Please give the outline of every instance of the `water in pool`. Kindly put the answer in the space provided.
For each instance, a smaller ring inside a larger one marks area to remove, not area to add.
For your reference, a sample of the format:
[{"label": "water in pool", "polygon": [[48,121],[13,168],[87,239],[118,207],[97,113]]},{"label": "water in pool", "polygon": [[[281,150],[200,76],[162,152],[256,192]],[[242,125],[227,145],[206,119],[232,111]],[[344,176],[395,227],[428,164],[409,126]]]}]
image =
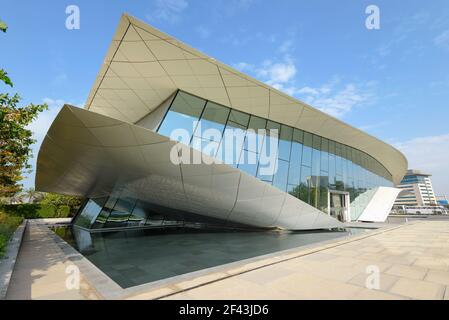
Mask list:
[{"label": "water in pool", "polygon": [[65,227],[54,228],[56,233],[70,244],[124,289],[130,287],[224,264],[301,246],[368,231],[367,229],[351,228],[340,231],[287,232],[270,231],[266,232],[248,232],[205,230],[186,229],[170,230],[142,230],[95,233],[90,233],[77,228]]}]

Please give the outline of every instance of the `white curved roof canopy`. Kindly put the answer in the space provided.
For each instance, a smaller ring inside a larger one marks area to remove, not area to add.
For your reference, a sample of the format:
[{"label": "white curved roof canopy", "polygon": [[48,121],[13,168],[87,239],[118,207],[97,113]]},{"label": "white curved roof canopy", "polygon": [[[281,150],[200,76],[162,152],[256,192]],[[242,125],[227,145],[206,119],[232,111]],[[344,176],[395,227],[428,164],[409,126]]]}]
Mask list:
[{"label": "white curved roof canopy", "polygon": [[226,106],[298,128],[347,145],[368,153],[385,166],[392,175],[394,184],[399,184],[407,169],[407,160],[402,153],[390,145],[325,113],[318,110],[222,63],[215,60],[125,13],[121,19],[109,50],[89,96],[86,106],[88,110],[131,123],[135,123],[156,108],[176,90],[180,89]]}]

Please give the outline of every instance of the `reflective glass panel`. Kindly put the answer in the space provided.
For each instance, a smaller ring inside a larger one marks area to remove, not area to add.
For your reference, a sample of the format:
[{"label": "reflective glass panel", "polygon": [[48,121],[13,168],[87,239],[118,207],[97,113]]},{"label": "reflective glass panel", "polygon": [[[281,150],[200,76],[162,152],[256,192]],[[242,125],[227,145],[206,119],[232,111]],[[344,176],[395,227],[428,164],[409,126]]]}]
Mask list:
[{"label": "reflective glass panel", "polygon": [[305,132],[304,133],[304,140],[303,149],[302,160],[302,164],[306,166],[311,167],[312,163],[312,145],[313,141],[312,134]]},{"label": "reflective glass panel", "polygon": [[300,170],[301,166],[302,150],[302,144],[295,141],[293,141],[292,144],[291,154],[290,161],[289,175],[288,179],[288,183],[294,185],[298,185],[300,180]]},{"label": "reflective glass panel", "polygon": [[86,228],[90,228],[91,226],[95,221],[97,217],[101,211],[104,204],[106,202],[107,198],[99,198],[97,199],[89,199],[87,203],[85,205],[81,212],[77,217],[75,221],[75,225]]},{"label": "reflective glass panel", "polygon": [[283,125],[281,127],[281,131],[278,149],[279,147],[278,156],[279,158],[284,160],[289,161],[290,155],[292,137],[293,133],[293,129],[290,127]]},{"label": "reflective glass panel", "polygon": [[241,156],[238,167],[240,170],[244,171],[250,175],[252,176],[256,176],[257,170],[257,154],[253,152],[247,150],[243,150],[241,154]]},{"label": "reflective glass panel", "polygon": [[273,181],[273,186],[275,186],[281,190],[286,191],[288,174],[289,167],[289,163],[287,161],[279,159],[277,164],[278,164],[277,172],[275,173]]},{"label": "reflective glass panel", "polygon": [[227,119],[230,112],[230,109],[217,104],[211,102],[207,102],[206,106],[194,134],[197,137],[201,137],[204,139],[208,139],[219,143],[220,142]]},{"label": "reflective glass panel", "polygon": [[248,131],[245,138],[244,147],[245,150],[249,150],[253,152],[260,153],[262,148],[266,130],[266,120],[255,116],[251,116],[248,127]]},{"label": "reflective glass panel", "polygon": [[206,101],[191,95],[185,93],[181,91],[179,91],[175,98],[158,131],[161,134],[188,145],[195,129],[200,116],[204,108]]},{"label": "reflective glass panel", "polygon": [[307,203],[310,203],[310,195],[311,175],[311,169],[310,167],[302,166],[301,171],[301,178],[299,190],[299,198],[303,201]]}]

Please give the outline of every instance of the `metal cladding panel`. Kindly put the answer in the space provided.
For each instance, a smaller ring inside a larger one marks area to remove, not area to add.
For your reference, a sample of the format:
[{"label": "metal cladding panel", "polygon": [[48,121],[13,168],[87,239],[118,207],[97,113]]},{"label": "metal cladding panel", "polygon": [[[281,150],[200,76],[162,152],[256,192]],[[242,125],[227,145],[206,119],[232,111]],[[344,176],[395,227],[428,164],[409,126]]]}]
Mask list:
[{"label": "metal cladding panel", "polygon": [[374,157],[391,173],[394,184],[399,184],[407,169],[407,160],[400,151],[374,137],[275,89],[216,60],[194,49],[174,38],[124,13],[121,19],[111,45],[86,103],[86,109],[134,124],[154,110],[174,92],[179,89],[226,106],[301,129],[358,149]]},{"label": "metal cladding panel", "polygon": [[[58,115],[48,132],[38,155],[36,179],[36,190],[54,192],[93,198],[108,195],[119,189],[129,196],[149,203],[228,221],[259,227],[271,228],[275,227],[296,230],[342,227],[341,223],[309,205],[278,189],[225,164],[219,163],[207,164],[174,164],[171,157],[179,157],[179,151],[197,153],[198,151],[160,135],[150,130],[89,111],[65,105]],[[203,155],[209,163],[211,159]]]},{"label": "metal cladding panel", "polygon": [[401,189],[397,188],[382,187],[378,187],[375,193],[372,197],[370,201],[358,219],[359,221],[376,222],[385,222],[392,208],[397,197],[402,191]]}]

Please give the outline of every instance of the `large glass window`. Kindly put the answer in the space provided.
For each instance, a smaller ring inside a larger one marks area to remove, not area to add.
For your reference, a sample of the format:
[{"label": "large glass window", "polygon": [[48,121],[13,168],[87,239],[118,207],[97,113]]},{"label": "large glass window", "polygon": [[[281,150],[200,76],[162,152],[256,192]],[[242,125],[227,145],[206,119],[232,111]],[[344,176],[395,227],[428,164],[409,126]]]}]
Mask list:
[{"label": "large glass window", "polygon": [[230,113],[228,121],[229,122],[237,124],[246,128],[248,127],[249,120],[250,116],[247,114],[236,110],[232,110]]},{"label": "large glass window", "polygon": [[336,187],[336,145],[335,141],[329,141],[329,188],[335,191]]},{"label": "large glass window", "polygon": [[[186,144],[189,144],[197,123],[206,103],[206,101],[197,97],[187,94],[179,90],[176,96],[158,131],[158,133],[182,142]],[[178,129],[185,130],[188,134],[187,136],[183,136],[181,132],[175,130],[180,130]]]},{"label": "large glass window", "polygon": [[321,150],[321,137],[314,135],[313,136],[313,141],[312,160],[312,173],[315,177],[320,175],[321,153],[320,148]]},{"label": "large glass window", "polygon": [[289,166],[290,164],[289,172],[288,183],[296,186],[299,185],[300,177],[301,160],[302,156],[302,143],[296,142],[298,141],[294,141],[292,142],[291,153],[290,161]]},{"label": "large glass window", "polygon": [[329,140],[324,138],[323,138],[321,142],[321,171],[328,172],[329,170]]},{"label": "large glass window", "polygon": [[128,219],[135,205],[136,200],[129,198],[119,198],[116,203],[109,216],[105,225],[106,228],[127,226]]},{"label": "large glass window", "polygon": [[145,225],[148,216],[147,212],[143,209],[142,204],[141,202],[137,202],[131,214],[128,219],[128,226],[141,226]]},{"label": "large glass window", "polygon": [[291,148],[292,138],[293,134],[293,130],[292,128],[288,126],[282,125],[281,127],[280,140],[279,138],[278,154],[279,158],[283,160],[289,161]]},{"label": "large glass window", "polygon": [[194,134],[196,137],[200,137],[204,139],[214,141],[218,143],[222,140],[221,139],[225,125],[229,115],[230,109],[211,102],[207,102],[206,106]]},{"label": "large glass window", "polygon": [[320,178],[319,189],[319,209],[324,212],[328,213],[328,193],[329,185],[327,173],[323,172],[322,173]]},{"label": "large glass window", "polygon": [[259,153],[261,152],[262,147],[264,140],[267,120],[251,115],[248,127],[248,132],[247,132],[244,144],[244,149],[254,152]]},{"label": "large glass window", "polygon": [[302,166],[301,171],[301,178],[299,190],[299,198],[303,201],[307,203],[310,203],[310,196],[311,176],[311,169],[310,167]]},{"label": "large glass window", "polygon": [[241,153],[241,157],[239,161],[238,168],[243,171],[252,176],[256,176],[258,163],[258,154],[247,150],[243,150]]},{"label": "large glass window", "polygon": [[286,191],[287,185],[288,172],[289,168],[289,164],[286,160],[278,159],[277,170],[276,174],[274,176],[273,185],[283,191]]},{"label": "large glass window", "polygon": [[302,163],[305,166],[311,167],[312,163],[312,149],[313,141],[312,134],[305,132],[304,133],[304,142],[303,146]]},{"label": "large glass window", "polygon": [[243,114],[243,113],[232,110],[230,114],[229,119],[225,128],[224,135],[219,147],[219,150],[217,154],[217,158],[223,161],[227,164],[236,167],[238,166],[238,163],[244,143],[248,124],[249,120],[249,115]]},{"label": "large glass window", "polygon": [[[159,129],[159,134],[170,135],[173,130],[181,128],[187,130],[190,141],[193,147],[208,155],[217,157],[247,173],[290,193],[325,212],[327,211],[328,195],[329,189],[349,192],[351,201],[368,190],[380,185],[392,186],[391,175],[376,159],[361,151],[326,138],[285,125],[225,107],[179,91]],[[123,219],[120,215],[121,210],[105,208],[98,216],[96,223],[102,225],[110,219]],[[138,213],[135,218],[134,213],[127,220],[142,222]],[[208,129],[216,129],[216,135],[204,135]],[[232,133],[228,138],[226,134],[228,128]],[[199,120],[199,126],[195,127],[196,120]],[[270,133],[270,128],[277,131]],[[267,158],[270,162],[266,163]]]},{"label": "large glass window", "polygon": [[107,199],[108,198],[99,198],[95,199],[89,199],[87,203],[85,205],[81,212],[77,217],[75,221],[75,225],[86,228],[90,228],[95,221],[97,217],[101,211],[103,206]]}]

